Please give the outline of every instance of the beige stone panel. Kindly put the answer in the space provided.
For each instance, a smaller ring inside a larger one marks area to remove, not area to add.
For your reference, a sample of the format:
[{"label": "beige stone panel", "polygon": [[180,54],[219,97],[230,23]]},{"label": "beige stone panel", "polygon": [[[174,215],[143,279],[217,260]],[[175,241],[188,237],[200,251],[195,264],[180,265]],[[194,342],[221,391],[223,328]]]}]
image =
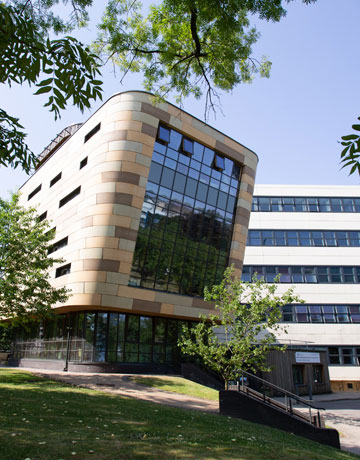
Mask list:
[{"label": "beige stone panel", "polygon": [[240,245],[238,241],[234,241],[234,239],[231,243],[231,249],[232,251],[237,250],[239,249]]},{"label": "beige stone panel", "polygon": [[148,175],[147,173],[146,177],[142,176],[140,176],[139,185],[141,187],[145,189],[147,184],[147,179]]},{"label": "beige stone panel", "polygon": [[123,274],[129,275],[131,272],[132,267],[132,263],[129,263],[120,261],[120,263],[119,272]]},{"label": "beige stone panel", "polygon": [[217,140],[202,132],[190,125],[184,123],[183,126],[183,132],[188,136],[202,143],[211,148],[215,148],[216,141]]},{"label": "beige stone panel", "polygon": [[248,210],[249,211],[251,211],[251,206],[252,208],[251,200],[250,202],[247,200],[240,198],[239,198],[237,203],[237,207],[240,208],[244,208]]},{"label": "beige stone panel", "polygon": [[155,127],[156,128],[158,127],[159,119],[151,115],[145,113],[139,112],[132,112],[132,120],[143,122]]},{"label": "beige stone panel", "polygon": [[119,171],[121,170],[122,162],[117,158],[115,158],[115,159],[111,161],[107,161],[103,163],[96,164],[92,169],[92,173],[95,175],[103,172],[114,171]]},{"label": "beige stone panel", "polygon": [[127,140],[131,141],[135,141],[153,148],[155,139],[151,136],[138,131],[128,131],[127,134]]},{"label": "beige stone panel", "polygon": [[118,285],[128,285],[129,276],[128,274],[109,272],[107,272],[106,277],[106,282]]},{"label": "beige stone panel", "polygon": [[97,184],[87,188],[85,192],[85,197],[89,197],[97,193],[101,193],[114,192],[116,191],[116,182],[105,182],[103,183]]},{"label": "beige stone panel", "polygon": [[68,275],[69,277],[69,282],[105,282],[106,280],[107,273],[106,272],[94,271],[82,271],[80,272],[72,273],[72,272]]},{"label": "beige stone panel", "polygon": [[113,237],[115,236],[115,226],[92,226],[94,227],[89,227],[82,229],[82,237],[85,238],[102,236],[104,237],[108,236]]},{"label": "beige stone panel", "polygon": [[115,129],[118,130],[122,130],[141,131],[142,125],[142,123],[138,121],[117,121],[119,122],[115,122]]},{"label": "beige stone panel", "polygon": [[245,155],[245,157],[250,155],[255,156],[251,151],[241,144],[237,142],[231,138],[225,136],[223,141],[226,145],[244,155]]},{"label": "beige stone panel", "polygon": [[119,150],[122,151],[133,151],[139,153],[143,152],[142,151],[142,143],[133,141],[123,140],[118,140],[120,141],[115,141],[109,142],[109,151]]},{"label": "beige stone panel", "polygon": [[132,308],[133,299],[129,298],[110,295],[103,294],[101,300],[101,306],[106,307],[115,307],[124,310],[131,310]]},{"label": "beige stone panel", "polygon": [[254,156],[256,155],[251,155],[251,157],[249,154],[245,155],[244,164],[245,165],[256,171],[258,163],[257,157]]},{"label": "beige stone panel", "polygon": [[[93,216],[93,225],[99,225],[101,226],[106,225],[126,227],[126,228],[130,227],[131,219],[130,217],[125,217],[111,214],[108,215],[97,215]],[[112,211],[112,206],[111,209]]]},{"label": "beige stone panel", "polygon": [[122,250],[117,250],[105,248],[103,250],[103,257],[104,259],[108,259],[116,261],[121,261],[125,262],[130,263],[132,262],[133,254],[134,253]]},{"label": "beige stone panel", "polygon": [[169,113],[174,117],[181,120],[181,121],[190,125],[192,124],[193,117],[187,113],[183,111],[177,107],[170,104],[168,104],[168,113]]},{"label": "beige stone panel", "polygon": [[66,286],[67,289],[71,290],[71,295],[79,294],[83,294],[84,292],[84,283],[80,282],[78,283],[67,283]]},{"label": "beige stone panel", "polygon": [[[245,200],[248,204],[250,203],[251,205],[252,201],[252,196],[248,191],[244,190],[240,190],[239,194],[239,198],[241,198],[244,202]],[[238,202],[240,201],[238,198]]]},{"label": "beige stone panel", "polygon": [[92,305],[100,305],[101,299],[101,295],[99,294],[87,294],[83,293],[85,294],[76,294],[70,297],[67,302],[63,304],[64,306],[69,305],[85,305],[83,306]]},{"label": "beige stone panel", "polygon": [[238,259],[239,260],[243,260],[244,252],[240,249],[242,249],[243,245],[240,244],[242,243],[238,243],[238,248],[237,250],[233,249],[230,250],[230,258]]},{"label": "beige stone panel", "polygon": [[248,184],[252,186],[254,186],[255,183],[255,179],[252,177],[246,174],[242,174],[241,178],[241,182]]},{"label": "beige stone panel", "polygon": [[137,174],[141,176],[147,177],[149,172],[149,167],[144,166],[137,163],[122,161],[121,171],[131,172]]},{"label": "beige stone panel", "polygon": [[124,183],[120,182],[116,184],[116,192],[121,193],[125,193],[133,195],[143,199],[145,194],[145,188],[132,184]]},{"label": "beige stone panel", "polygon": [[132,199],[132,206],[141,210],[142,209],[143,201],[144,201],[143,198],[135,197],[135,195]]},{"label": "beige stone panel", "polygon": [[83,199],[81,203],[81,207],[89,207],[95,204],[96,204],[96,195],[94,194],[95,195],[88,196]]},{"label": "beige stone panel", "polygon": [[151,95],[145,92],[139,91],[131,91],[129,92],[125,92],[121,94],[121,101],[134,101],[151,103]]},{"label": "beige stone panel", "polygon": [[131,121],[133,112],[132,111],[128,111],[122,110],[124,111],[118,111],[108,115],[107,118],[108,122],[115,121],[113,122],[122,121]]},{"label": "beige stone panel", "polygon": [[115,122],[115,121],[106,120],[106,117],[104,122],[103,120],[101,123],[101,132],[103,133],[107,133],[111,132],[111,133],[116,131]]},{"label": "beige stone panel", "polygon": [[120,238],[119,245],[119,249],[131,252],[134,252],[136,243],[135,241],[131,241],[131,240]]},{"label": "beige stone panel", "polygon": [[[140,218],[136,219],[133,218],[131,221],[130,228],[133,230],[138,230],[140,222]],[[141,209],[140,211],[139,209],[139,217],[140,215]]]},{"label": "beige stone panel", "polygon": [[83,269],[83,260],[79,260],[75,261],[72,261],[71,264],[71,273],[76,272],[82,271]]},{"label": "beige stone panel", "polygon": [[181,119],[174,116],[171,116],[170,119],[170,126],[175,129],[181,131],[183,130],[183,123]]},{"label": "beige stone panel", "polygon": [[136,163],[147,167],[150,168],[151,162],[151,158],[146,156],[142,154],[137,154],[136,157]]},{"label": "beige stone panel", "polygon": [[225,136],[223,134],[207,125],[195,118],[193,118],[192,122],[192,126],[203,133],[208,137],[214,138],[214,139],[224,143]]},{"label": "beige stone panel", "polygon": [[113,204],[96,204],[98,205],[91,206],[85,209],[86,208],[81,208],[78,214],[79,217],[92,216],[94,216],[94,225],[96,225],[95,222],[96,217],[101,215],[105,215],[107,216],[112,214],[113,210]]},{"label": "beige stone panel", "polygon": [[106,155],[106,161],[109,162],[118,160],[131,162],[135,162],[136,160],[136,152],[122,151],[111,151],[113,152],[108,152]]},{"label": "beige stone panel", "polygon": [[143,148],[142,154],[150,158],[151,159],[153,154],[154,146],[152,145],[153,146],[144,145]]},{"label": "beige stone panel", "polygon": [[113,104],[110,108],[109,106],[108,113],[111,114],[126,111],[131,111],[135,110],[136,111],[140,111],[141,109],[141,101],[126,101],[122,100],[115,104]]},{"label": "beige stone panel", "polygon": [[100,247],[88,247],[90,248],[80,250],[80,259],[102,259],[102,255],[103,249]]},{"label": "beige stone panel", "polygon": [[124,297],[134,298],[147,301],[154,301],[155,297],[155,291],[144,289],[135,288],[130,286],[120,286],[118,289],[118,295]]},{"label": "beige stone panel", "polygon": [[194,319],[199,319],[200,315],[204,315],[208,314],[208,310],[206,310],[190,307],[175,305],[174,306],[174,310],[173,315],[177,316]]},{"label": "beige stone panel", "polygon": [[172,315],[174,312],[174,305],[168,304],[162,304],[161,309],[161,313],[164,314]]},{"label": "beige stone panel", "polygon": [[[86,238],[86,247],[89,248],[99,248],[118,249],[119,239],[114,237],[89,237],[91,238]],[[102,254],[101,257],[93,257],[96,258],[102,258]],[[85,257],[88,258],[94,258],[92,257]]]},{"label": "beige stone panel", "polygon": [[235,278],[240,279],[241,277],[242,270],[241,270],[237,268],[234,269],[234,274]]},{"label": "beige stone panel", "polygon": [[141,212],[140,210],[136,208],[132,208],[131,206],[122,205],[118,204],[114,204],[113,207],[113,213],[117,215],[129,217],[131,218],[131,222],[130,227],[132,228],[133,223],[133,219],[135,219],[140,220],[140,216]]},{"label": "beige stone panel", "polygon": [[102,294],[115,295],[117,294],[118,286],[114,284],[107,283],[93,282],[86,282],[85,285],[85,293],[91,294],[95,293]]},{"label": "beige stone panel", "polygon": [[172,304],[175,305],[192,306],[192,304],[193,298],[189,296],[183,296],[175,294],[172,294],[164,292],[154,291],[155,293],[155,301],[162,303]]}]

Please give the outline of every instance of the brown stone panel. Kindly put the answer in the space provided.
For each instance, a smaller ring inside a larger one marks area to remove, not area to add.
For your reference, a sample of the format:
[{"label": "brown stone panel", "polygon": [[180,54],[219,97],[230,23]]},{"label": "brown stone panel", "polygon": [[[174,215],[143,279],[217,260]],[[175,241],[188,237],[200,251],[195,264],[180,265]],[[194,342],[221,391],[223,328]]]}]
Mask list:
[{"label": "brown stone panel", "polygon": [[122,227],[118,226],[116,226],[115,229],[115,237],[127,239],[132,241],[136,241],[138,232],[129,228]]},{"label": "brown stone panel", "polygon": [[212,302],[207,302],[203,299],[199,297],[194,297],[192,303],[192,307],[197,308],[208,310],[214,308],[214,303]]},{"label": "brown stone panel", "polygon": [[133,309],[146,312],[159,313],[161,312],[161,303],[159,302],[148,301],[139,299],[134,299],[133,302]]},{"label": "brown stone panel", "polygon": [[255,178],[256,172],[256,171],[248,166],[245,165],[243,168],[243,174],[246,174],[253,178]]},{"label": "brown stone panel", "polygon": [[247,229],[249,221],[249,217],[246,217],[248,218],[238,215],[237,215],[235,219],[235,224],[240,224],[238,225],[245,226]]},{"label": "brown stone panel", "polygon": [[96,196],[97,204],[103,204],[108,203],[126,205],[131,206],[132,202],[133,196],[129,194],[113,192],[106,192],[102,193],[98,193]]},{"label": "brown stone panel", "polygon": [[249,184],[247,184],[247,192],[251,195],[253,196],[254,190],[254,186],[253,186]]},{"label": "brown stone panel", "polygon": [[142,133],[150,136],[155,138],[157,134],[157,129],[154,127],[146,123],[142,123],[142,127],[141,131]]},{"label": "brown stone panel", "polygon": [[243,262],[237,259],[231,258],[229,258],[229,266],[234,265],[235,268],[241,270],[242,270]]},{"label": "brown stone panel", "polygon": [[144,102],[142,102],[141,109],[142,112],[153,116],[157,118],[166,123],[170,123],[170,114],[167,112],[154,106],[151,104]]},{"label": "brown stone panel", "polygon": [[131,172],[119,171],[106,171],[101,174],[102,178],[102,182],[121,182],[136,185],[139,185],[140,175]]},{"label": "brown stone panel", "polygon": [[249,219],[250,217],[250,211],[247,209],[243,207],[239,206],[237,209],[236,213],[236,217],[240,216]]},{"label": "brown stone panel", "polygon": [[215,149],[231,158],[232,158],[242,164],[244,163],[245,158],[243,154],[235,150],[218,140],[216,140]]},{"label": "brown stone panel", "polygon": [[116,260],[102,259],[85,259],[83,262],[83,270],[86,271],[101,271],[118,272],[119,270],[120,262]]}]

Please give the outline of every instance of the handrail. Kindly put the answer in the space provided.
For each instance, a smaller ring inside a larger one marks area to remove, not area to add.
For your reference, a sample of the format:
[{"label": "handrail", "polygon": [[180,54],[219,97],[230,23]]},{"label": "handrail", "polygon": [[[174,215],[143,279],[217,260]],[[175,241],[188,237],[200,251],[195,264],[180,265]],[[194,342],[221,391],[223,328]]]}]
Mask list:
[{"label": "handrail", "polygon": [[244,374],[255,380],[259,381],[269,387],[280,392],[281,393],[294,399],[297,401],[314,409],[321,410],[326,410],[325,408],[321,407],[317,407],[312,404],[307,400],[289,391],[282,388],[263,379],[246,371],[241,370],[241,374]]},{"label": "handrail", "polygon": [[[263,379],[245,371],[241,370],[240,373],[242,377],[242,384],[238,383],[238,391],[254,397],[270,405],[284,410],[292,416],[296,416],[315,426],[322,427],[322,422],[319,410],[325,410],[325,408],[315,406],[303,398]],[[265,387],[275,390],[285,396],[285,404],[277,401],[265,395]],[[255,390],[244,385],[244,376],[246,376],[250,379],[256,380],[262,384],[263,390],[262,394]],[[294,410],[292,406],[292,399],[308,407],[309,409],[309,417],[297,410]],[[312,416],[311,409],[317,410],[317,416]]]}]

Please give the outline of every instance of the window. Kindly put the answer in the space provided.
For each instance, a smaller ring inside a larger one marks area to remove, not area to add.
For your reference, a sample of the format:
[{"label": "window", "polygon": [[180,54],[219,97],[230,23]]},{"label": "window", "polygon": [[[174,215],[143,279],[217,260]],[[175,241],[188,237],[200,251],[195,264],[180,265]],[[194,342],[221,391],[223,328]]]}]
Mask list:
[{"label": "window", "polygon": [[56,270],[55,277],[56,278],[63,276],[70,273],[71,267],[70,263],[57,268]]},{"label": "window", "polygon": [[[338,213],[343,212],[345,213],[360,212],[360,198],[334,198],[298,197],[264,197],[254,196],[252,210],[256,212],[265,212],[269,211],[274,212],[333,212]],[[259,205],[261,199],[269,203],[269,207],[264,206],[263,210]]]},{"label": "window", "polygon": [[30,200],[32,198],[41,190],[42,184],[41,184],[33,190],[28,196],[28,200]]},{"label": "window", "polygon": [[43,212],[38,218],[39,222],[40,222],[46,219],[47,215],[47,211]]},{"label": "window", "polygon": [[323,366],[321,365],[314,365],[312,366],[313,376],[313,382],[316,383],[323,383]]},{"label": "window", "polygon": [[[226,158],[201,144],[184,136],[175,130],[160,125],[158,131],[146,189],[130,279],[130,285],[189,295],[203,295],[204,286],[220,282],[228,261],[239,184],[240,168],[231,159]],[[163,351],[157,351],[158,360],[163,360]]]},{"label": "window", "polygon": [[81,190],[81,186],[79,186],[69,194],[60,200],[59,204],[59,208],[60,208],[66,204],[78,195],[79,195]]},{"label": "window", "polygon": [[84,139],[84,143],[85,143],[99,131],[101,127],[101,123],[100,123],[97,125],[85,135]]},{"label": "window", "polygon": [[60,180],[62,176],[62,172],[61,172],[55,176],[50,182],[50,188],[54,185]]},{"label": "window", "polygon": [[48,253],[48,254],[52,254],[53,252],[57,251],[66,246],[67,246],[68,242],[68,237],[66,237],[56,242],[49,248]]},{"label": "window", "polygon": [[81,169],[86,166],[88,161],[88,157],[86,157],[82,160],[81,160],[80,164],[80,168],[78,169]]},{"label": "window", "polygon": [[292,366],[293,376],[293,381],[295,385],[303,385],[304,383],[304,365],[294,365]]}]

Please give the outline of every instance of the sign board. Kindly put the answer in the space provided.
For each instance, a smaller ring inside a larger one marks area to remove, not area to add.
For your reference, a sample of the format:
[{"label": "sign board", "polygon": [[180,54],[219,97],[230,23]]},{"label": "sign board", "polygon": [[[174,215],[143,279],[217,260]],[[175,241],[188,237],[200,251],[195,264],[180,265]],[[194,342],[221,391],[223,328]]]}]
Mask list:
[{"label": "sign board", "polygon": [[320,353],[314,352],[297,352],[295,353],[296,363],[320,363]]}]

